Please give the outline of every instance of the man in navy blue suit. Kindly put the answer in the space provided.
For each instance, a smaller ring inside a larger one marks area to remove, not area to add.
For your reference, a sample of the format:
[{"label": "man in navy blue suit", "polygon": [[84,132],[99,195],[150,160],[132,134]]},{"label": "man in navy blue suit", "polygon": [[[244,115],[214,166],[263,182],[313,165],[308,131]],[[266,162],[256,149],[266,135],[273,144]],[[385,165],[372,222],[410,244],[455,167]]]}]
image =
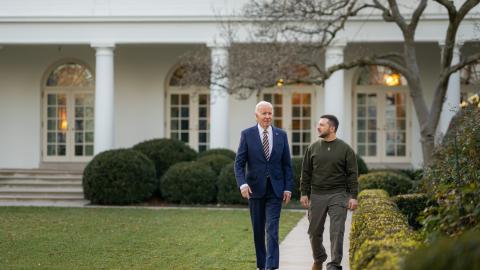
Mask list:
[{"label": "man in navy blue suit", "polygon": [[279,241],[278,232],[282,200],[286,205],[290,200],[293,187],[291,161],[289,146],[286,133],[282,130],[272,126],[273,106],[269,102],[261,101],[256,106],[255,112],[257,125],[242,131],[239,145],[235,162],[235,174],[237,183],[243,197],[248,199],[251,219],[253,229],[257,267],[261,269],[279,269]]}]

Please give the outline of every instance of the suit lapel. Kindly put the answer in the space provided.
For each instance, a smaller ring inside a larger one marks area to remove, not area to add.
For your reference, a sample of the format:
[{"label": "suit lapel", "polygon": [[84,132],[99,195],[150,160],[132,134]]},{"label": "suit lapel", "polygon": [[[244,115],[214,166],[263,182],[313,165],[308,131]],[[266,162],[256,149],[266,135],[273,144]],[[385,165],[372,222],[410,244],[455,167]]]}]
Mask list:
[{"label": "suit lapel", "polygon": [[257,148],[260,153],[261,157],[262,155],[265,160],[265,155],[263,151],[263,145],[259,134],[258,127],[256,124],[253,128],[252,126],[252,134],[255,139],[255,145],[257,145]]}]

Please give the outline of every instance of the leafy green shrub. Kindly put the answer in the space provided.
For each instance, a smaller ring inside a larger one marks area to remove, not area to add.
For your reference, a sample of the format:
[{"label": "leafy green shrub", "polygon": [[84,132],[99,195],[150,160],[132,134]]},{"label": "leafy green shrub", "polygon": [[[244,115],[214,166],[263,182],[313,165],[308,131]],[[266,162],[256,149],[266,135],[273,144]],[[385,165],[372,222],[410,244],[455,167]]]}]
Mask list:
[{"label": "leafy green shrub", "polygon": [[211,155],[222,155],[227,157],[231,159],[231,160],[235,160],[236,156],[236,153],[233,151],[229,149],[223,148],[213,148],[215,149],[210,149],[206,151],[199,153],[198,156],[200,158]]},{"label": "leafy green shrub", "polygon": [[180,162],[170,167],[161,179],[161,188],[162,194],[166,201],[174,203],[191,204],[203,204],[215,202],[216,197],[216,180],[217,178],[214,171],[207,165],[203,163],[195,161],[190,162]]},{"label": "leafy green shrub", "polygon": [[359,177],[359,190],[370,189],[382,189],[388,192],[389,195],[392,196],[400,194],[406,194],[412,187],[412,181],[408,178],[403,175],[397,173],[384,171],[386,172],[373,172],[363,175]]},{"label": "leafy green shrub", "polygon": [[476,270],[480,269],[480,231],[471,231],[466,233],[460,239],[445,238],[435,242],[431,245],[417,250],[407,257],[403,266],[402,269],[407,270],[425,270],[438,269],[461,270]]},{"label": "leafy green shrub", "polygon": [[452,120],[449,128],[440,146],[435,149],[431,160],[424,172],[423,185],[433,203],[426,211],[423,220],[425,230],[431,239],[441,235],[457,236],[469,229],[480,229],[480,122],[480,109],[476,101],[460,110]]},{"label": "leafy green shrub", "polygon": [[381,270],[386,269],[399,269],[399,263],[401,258],[419,246],[418,234],[410,229],[405,217],[399,211],[395,204],[384,190],[364,190],[358,195],[359,205],[358,210],[354,213],[352,223],[352,229],[350,235],[350,262],[352,270],[375,269]]},{"label": "leafy green shrub", "polygon": [[419,194],[408,194],[398,195],[391,198],[397,205],[400,210],[407,218],[409,225],[416,229],[421,228],[421,224],[417,219],[420,214],[427,206],[428,198],[426,194],[421,193]]},{"label": "leafy green shrub", "polygon": [[364,161],[360,156],[361,155],[356,155],[356,158],[358,170],[358,175],[361,175],[369,173],[369,171],[368,167]]},{"label": "leafy green shrub", "polygon": [[232,162],[225,166],[222,170],[218,178],[217,185],[218,190],[217,199],[218,203],[229,204],[246,204],[247,202],[241,195],[239,188],[237,185],[234,172],[234,162]]},{"label": "leafy green shrub", "polygon": [[84,171],[83,176],[83,186],[85,198],[96,204],[110,204],[121,205],[141,202],[150,197],[155,189],[156,177],[153,162],[140,152],[129,149],[117,149],[103,152],[98,154],[89,162]]},{"label": "leafy green shrub", "polygon": [[226,156],[217,154],[218,155],[207,155],[197,159],[198,162],[204,163],[211,167],[214,172],[218,176],[223,168],[228,164],[232,162],[232,160]]},{"label": "leafy green shrub", "polygon": [[298,200],[299,199],[301,195],[300,188],[300,181],[302,169],[302,164],[303,158],[298,157],[294,157],[291,161],[292,166],[293,180],[293,184],[292,199]]},{"label": "leafy green shrub", "polygon": [[139,151],[143,153],[149,158],[153,161],[156,169],[157,180],[157,190],[161,190],[160,185],[160,179],[169,167],[174,164],[183,161],[190,161],[195,159],[197,155],[196,152],[183,142],[173,139],[163,138],[161,139],[154,139],[145,141],[137,144],[133,146],[133,149]]}]

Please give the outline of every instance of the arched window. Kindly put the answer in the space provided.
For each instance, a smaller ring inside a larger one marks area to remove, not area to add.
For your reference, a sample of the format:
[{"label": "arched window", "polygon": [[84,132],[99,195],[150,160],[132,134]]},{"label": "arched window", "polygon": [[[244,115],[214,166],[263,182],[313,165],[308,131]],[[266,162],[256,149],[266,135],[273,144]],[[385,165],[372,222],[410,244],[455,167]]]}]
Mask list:
[{"label": "arched window", "polygon": [[406,80],[400,73],[395,71],[388,67],[376,65],[372,65],[370,66],[366,66],[361,68],[357,81],[356,85],[371,85],[392,86],[406,86],[407,84]]},{"label": "arched window", "polygon": [[87,66],[73,61],[69,61],[56,65],[47,75],[44,83],[43,120],[44,125],[43,138],[43,157],[44,161],[87,161],[94,155],[94,79],[93,74]]},{"label": "arched window", "polygon": [[[169,79],[167,102],[168,103],[166,115],[167,115],[167,134],[172,138],[180,140],[188,144],[193,148],[200,152],[209,149],[210,111],[210,104],[209,79],[203,77],[204,81],[193,85],[180,81],[187,76],[200,76],[200,73],[197,74],[192,68],[181,66],[175,69]],[[192,81],[198,82],[203,80],[193,79]]]},{"label": "arched window", "polygon": [[49,75],[46,81],[46,86],[51,87],[93,87],[94,83],[93,76],[91,72],[86,66],[76,63],[70,63],[72,62],[62,64],[55,68]]}]

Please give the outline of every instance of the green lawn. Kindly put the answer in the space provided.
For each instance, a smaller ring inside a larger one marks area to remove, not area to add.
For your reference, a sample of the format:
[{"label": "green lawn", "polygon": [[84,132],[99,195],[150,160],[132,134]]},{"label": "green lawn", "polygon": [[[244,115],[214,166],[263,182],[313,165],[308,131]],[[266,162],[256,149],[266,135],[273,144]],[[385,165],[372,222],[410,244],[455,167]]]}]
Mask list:
[{"label": "green lawn", "polygon": [[[0,207],[0,269],[243,269],[255,269],[255,260],[249,212],[240,210],[175,209],[82,208],[50,208]],[[282,211],[280,234],[282,239],[301,217],[304,213]]]}]

